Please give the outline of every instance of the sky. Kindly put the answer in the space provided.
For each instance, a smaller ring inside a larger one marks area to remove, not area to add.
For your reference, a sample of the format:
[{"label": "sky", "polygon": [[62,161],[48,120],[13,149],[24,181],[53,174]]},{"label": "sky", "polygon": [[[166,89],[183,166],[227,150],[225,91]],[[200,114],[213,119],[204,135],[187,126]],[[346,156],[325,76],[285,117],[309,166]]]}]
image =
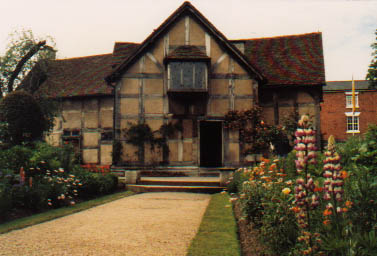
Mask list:
[{"label": "sky", "polygon": [[[364,80],[371,60],[372,49],[370,45],[376,41],[375,32],[377,28],[377,0],[315,0],[192,0],[191,3],[219,30],[229,39],[243,39],[322,32],[326,77],[326,81],[347,80]],[[133,42],[140,43],[148,36],[173,12],[185,1],[179,0],[45,0],[1,0],[0,31],[0,56],[4,54],[9,40],[9,34],[16,30],[29,29],[38,37],[51,36],[55,40],[58,58],[68,58],[111,53],[115,42]]]}]

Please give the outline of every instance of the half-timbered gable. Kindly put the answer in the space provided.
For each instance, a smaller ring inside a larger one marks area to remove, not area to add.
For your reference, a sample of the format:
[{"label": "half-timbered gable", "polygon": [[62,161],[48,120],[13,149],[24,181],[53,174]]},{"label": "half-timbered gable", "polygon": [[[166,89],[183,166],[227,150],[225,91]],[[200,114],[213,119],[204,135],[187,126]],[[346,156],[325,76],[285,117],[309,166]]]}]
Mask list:
[{"label": "half-timbered gable", "polygon": [[[46,73],[48,78],[40,85],[39,92],[60,99],[62,103],[62,113],[53,132],[49,137],[53,143],[58,144],[67,140],[76,141],[84,163],[107,164],[111,163],[116,166],[201,166],[205,167],[220,166],[238,166],[243,164],[244,158],[242,154],[238,133],[224,128],[224,117],[230,110],[246,110],[258,105],[263,107],[265,121],[272,124],[281,124],[284,117],[294,111],[309,114],[315,117],[315,123],[319,129],[319,103],[322,98],[322,87],[325,83],[321,33],[258,39],[229,40],[193,6],[186,1],[140,44],[116,42],[112,54],[53,61]],[[145,143],[138,144],[128,138],[127,132],[133,127],[148,127],[151,134],[165,143],[156,145],[145,137]],[[176,127],[167,135],[162,132],[165,127]]]}]

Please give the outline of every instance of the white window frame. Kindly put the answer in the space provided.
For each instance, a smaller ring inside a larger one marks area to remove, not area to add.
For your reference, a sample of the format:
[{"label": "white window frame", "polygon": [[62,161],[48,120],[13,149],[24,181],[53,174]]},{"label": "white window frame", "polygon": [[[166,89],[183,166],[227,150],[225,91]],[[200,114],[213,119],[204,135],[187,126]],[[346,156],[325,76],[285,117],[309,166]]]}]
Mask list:
[{"label": "white window frame", "polygon": [[[352,92],[348,92],[344,93],[346,94],[346,108],[353,108],[352,99]],[[355,92],[355,107],[358,108],[359,108],[358,92]]]},{"label": "white window frame", "polygon": [[[346,117],[346,132],[349,133],[360,133],[360,112],[347,112],[345,113]],[[351,124],[352,128],[353,129],[347,129],[349,128],[348,125]],[[355,124],[357,124],[357,129],[355,129]],[[348,118],[351,118],[351,122],[347,121],[350,119]]]}]

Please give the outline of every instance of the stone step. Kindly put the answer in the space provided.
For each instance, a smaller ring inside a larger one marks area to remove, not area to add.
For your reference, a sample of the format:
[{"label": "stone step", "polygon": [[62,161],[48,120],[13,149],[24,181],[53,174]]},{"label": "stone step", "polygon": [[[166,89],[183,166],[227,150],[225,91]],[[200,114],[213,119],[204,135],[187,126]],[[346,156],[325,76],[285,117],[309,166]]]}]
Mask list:
[{"label": "stone step", "polygon": [[132,191],[136,193],[155,192],[182,192],[201,193],[217,193],[222,191],[226,188],[225,187],[213,186],[180,186],[160,185],[126,185],[126,189]]},{"label": "stone step", "polygon": [[220,181],[218,177],[141,177],[139,182],[137,183],[140,185],[157,185],[178,186],[212,186],[217,187],[215,186],[220,186]]}]

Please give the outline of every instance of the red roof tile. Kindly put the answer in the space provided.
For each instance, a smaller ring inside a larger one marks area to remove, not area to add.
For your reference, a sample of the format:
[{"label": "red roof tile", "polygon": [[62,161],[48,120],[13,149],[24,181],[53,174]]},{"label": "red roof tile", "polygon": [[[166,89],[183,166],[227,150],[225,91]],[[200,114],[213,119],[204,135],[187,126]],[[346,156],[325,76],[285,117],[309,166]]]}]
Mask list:
[{"label": "red roof tile", "polygon": [[120,42],[115,42],[114,46],[113,55],[113,61],[112,66],[114,67],[120,64],[121,63],[133,52],[141,45],[136,43]]},{"label": "red roof tile", "polygon": [[114,67],[126,58],[137,48],[138,44],[130,43],[116,43],[114,47],[114,54],[108,54],[74,58],[55,60],[48,63],[46,72],[47,76],[46,80],[41,84],[38,90],[38,93],[50,97],[66,97],[83,96],[106,95],[110,95],[112,92],[112,88],[105,82],[104,77],[112,71],[112,67]]},{"label": "red roof tile", "polygon": [[47,73],[47,78],[44,83],[42,83],[38,90],[38,93],[50,97],[67,97],[92,95],[111,94],[112,89],[105,82],[103,78],[107,73],[111,72],[112,54],[107,54],[105,55],[99,55],[86,57],[66,59],[51,61],[48,65],[46,75]]},{"label": "red roof tile", "polygon": [[268,81],[267,85],[314,85],[325,84],[325,75],[323,54],[322,41],[322,33],[310,33],[300,35],[284,36],[269,38],[234,40],[233,42],[245,42],[245,54],[249,62],[261,71]]}]

